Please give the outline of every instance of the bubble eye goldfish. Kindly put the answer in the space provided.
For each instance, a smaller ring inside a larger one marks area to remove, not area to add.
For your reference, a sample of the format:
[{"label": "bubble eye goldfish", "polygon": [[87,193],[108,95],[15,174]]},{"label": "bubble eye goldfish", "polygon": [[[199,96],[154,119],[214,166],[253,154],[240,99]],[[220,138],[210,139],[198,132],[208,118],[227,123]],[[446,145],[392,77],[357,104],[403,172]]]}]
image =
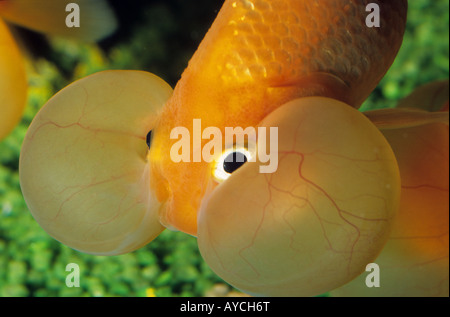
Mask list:
[{"label": "bubble eye goldfish", "polygon": [[24,63],[19,49],[5,22],[23,27],[49,35],[61,36],[90,42],[96,41],[107,36],[113,32],[117,26],[113,13],[104,0],[81,0],[76,3],[84,9],[80,17],[80,28],[68,28],[65,23],[67,15],[66,6],[73,1],[63,0],[0,0],[0,130],[0,140],[4,138],[16,125],[20,119],[26,103],[27,85]]},{"label": "bubble eye goldfish", "polygon": [[[20,162],[21,185],[27,204],[36,220],[53,237],[72,248],[92,254],[113,255],[132,251],[151,241],[165,228],[179,230],[197,237],[201,254],[215,272],[234,287],[253,295],[286,296],[313,296],[338,288],[354,279],[379,255],[389,238],[399,209],[403,208],[401,172],[397,159],[405,150],[396,153],[379,127],[381,121],[357,110],[389,68],[401,44],[406,19],[407,1],[377,1],[383,9],[379,28],[368,28],[366,22],[368,1],[343,1],[243,0],[226,0],[216,19],[173,91],[163,80],[149,73],[130,71],[108,71],[95,74],[75,82],[58,93],[44,106],[31,124],[23,145]],[[239,146],[220,137],[220,151],[214,151],[211,161],[193,159],[201,153],[211,154],[213,137],[227,133],[229,127],[277,129],[276,145],[268,135],[248,140]],[[387,126],[403,128],[409,122],[448,123],[448,113],[429,119],[428,112],[421,112],[417,120],[407,110],[385,122]],[[188,160],[175,161],[171,152],[180,140],[176,136],[184,133],[190,136]],[[264,153],[254,148],[277,152],[277,169],[269,173],[261,173]],[[226,166],[225,161],[230,155],[247,157],[241,164]],[[195,120],[200,120],[203,127],[213,128],[196,139]]]}]

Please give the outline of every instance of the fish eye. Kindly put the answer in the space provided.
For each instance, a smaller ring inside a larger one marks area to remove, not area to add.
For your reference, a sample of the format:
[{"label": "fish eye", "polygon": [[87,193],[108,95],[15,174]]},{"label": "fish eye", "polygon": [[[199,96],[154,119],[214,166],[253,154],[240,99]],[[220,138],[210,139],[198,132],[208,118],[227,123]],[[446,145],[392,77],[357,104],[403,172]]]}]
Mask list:
[{"label": "fish eye", "polygon": [[146,143],[149,149],[150,149],[151,143],[152,130],[150,130],[147,135],[146,138]]},{"label": "fish eye", "polygon": [[219,158],[216,162],[213,174],[216,179],[220,182],[226,180],[232,173],[238,169],[248,161],[252,160],[252,154],[245,148],[232,148],[223,152]]}]

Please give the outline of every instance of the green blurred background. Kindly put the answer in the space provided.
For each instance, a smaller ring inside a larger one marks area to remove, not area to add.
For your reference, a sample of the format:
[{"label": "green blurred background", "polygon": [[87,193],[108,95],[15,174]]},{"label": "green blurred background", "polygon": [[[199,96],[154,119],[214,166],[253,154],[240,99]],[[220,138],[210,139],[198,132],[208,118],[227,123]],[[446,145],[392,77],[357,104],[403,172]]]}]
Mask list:
[{"label": "green blurred background", "polygon": [[[47,39],[30,31],[20,30],[21,37],[29,48],[28,63],[29,95],[25,114],[20,124],[7,138],[0,142],[0,296],[188,296],[223,295],[233,290],[210,270],[199,254],[196,239],[188,235],[167,230],[147,246],[135,252],[120,256],[107,257],[86,255],[73,250],[54,240],[43,231],[31,216],[21,194],[18,172],[20,148],[28,126],[36,113],[54,94],[72,81],[101,70],[112,69],[137,69],[153,72],[174,86],[190,58],[215,17],[222,4],[223,0],[166,0],[162,1],[138,0],[127,1],[111,0],[111,4],[117,13],[120,24],[118,31],[111,37],[95,45],[76,43],[61,39]],[[394,106],[398,100],[406,96],[418,86],[431,81],[449,78],[449,0],[410,0],[407,27],[403,46],[394,64],[380,84],[363,106],[362,110]],[[68,263],[77,263],[80,267],[81,288],[68,288],[65,283],[67,273],[64,269]]]}]

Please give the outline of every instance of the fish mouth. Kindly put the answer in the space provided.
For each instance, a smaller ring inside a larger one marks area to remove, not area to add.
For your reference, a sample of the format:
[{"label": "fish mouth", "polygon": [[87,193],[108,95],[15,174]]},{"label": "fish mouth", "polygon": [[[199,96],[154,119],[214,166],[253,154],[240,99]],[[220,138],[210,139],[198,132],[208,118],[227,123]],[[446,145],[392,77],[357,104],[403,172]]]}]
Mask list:
[{"label": "fish mouth", "polygon": [[[156,166],[150,169],[152,183],[150,189],[154,194],[160,205],[158,211],[158,216],[161,224],[168,229],[172,231],[180,231],[193,236],[197,236],[197,214],[205,194],[206,186],[201,185],[207,180],[200,175],[207,175],[200,169],[190,169],[188,164],[195,164],[180,162],[181,166],[176,166],[181,170],[185,172],[180,175],[165,175],[165,170],[163,165],[161,169]],[[192,186],[185,182],[177,182],[179,178],[187,180],[191,180],[197,186]],[[209,170],[207,167],[205,170]]]},{"label": "fish mouth", "polygon": [[185,204],[181,205],[177,200],[171,197],[169,199],[161,203],[158,213],[160,222],[165,228],[174,231],[180,231],[195,237],[197,237],[197,218],[198,208],[190,204]]}]

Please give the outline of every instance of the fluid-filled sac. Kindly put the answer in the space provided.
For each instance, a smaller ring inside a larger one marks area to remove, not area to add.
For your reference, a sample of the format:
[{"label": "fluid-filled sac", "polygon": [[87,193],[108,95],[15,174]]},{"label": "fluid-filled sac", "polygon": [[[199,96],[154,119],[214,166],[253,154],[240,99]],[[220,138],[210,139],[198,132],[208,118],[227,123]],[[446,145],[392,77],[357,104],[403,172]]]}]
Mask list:
[{"label": "fluid-filled sac", "polygon": [[448,296],[449,291],[449,170],[448,81],[436,81],[418,88],[409,96],[399,102],[397,108],[389,110],[389,118],[383,110],[372,111],[366,114],[380,129],[393,149],[398,162],[401,179],[401,195],[399,212],[393,224],[389,239],[376,261],[380,269],[380,287],[366,287],[366,273],[360,276],[348,284],[332,292],[334,296]]},{"label": "fluid-filled sac", "polygon": [[399,163],[402,184],[400,209],[388,241],[381,254],[375,261],[379,265],[381,278],[379,287],[367,288],[365,281],[367,275],[364,274],[347,285],[335,291],[332,295],[347,296],[448,296],[449,286],[449,233],[448,229],[449,219],[449,135],[448,124],[440,123],[431,123],[412,127],[382,130],[393,149]]},{"label": "fluid-filled sac", "polygon": [[378,129],[356,110],[343,103],[328,98],[310,97],[291,102],[277,109],[261,122],[262,127],[278,127],[278,170],[272,174],[261,174],[258,167],[263,162],[247,163],[211,192],[204,200],[198,218],[198,239],[200,251],[207,262],[220,276],[236,287],[254,295],[293,296],[307,296],[320,294],[346,283],[361,273],[366,264],[373,261],[385,243],[399,203],[400,182],[396,160],[389,145]]},{"label": "fluid-filled sac", "polygon": [[[367,1],[329,1],[329,11],[319,10],[313,1],[241,1],[227,1],[173,92],[163,80],[149,73],[132,71],[113,71],[101,72],[75,82],[54,96],[41,110],[31,124],[23,145],[20,162],[20,178],[24,197],[34,217],[51,236],[73,248],[87,253],[109,255],[130,252],[150,242],[165,228],[178,230],[197,237],[201,255],[217,274],[233,286],[251,295],[270,296],[315,296],[341,287],[346,284],[367,287],[359,278],[369,263],[380,261],[380,271],[388,271],[393,259],[403,274],[400,280],[412,280],[419,295],[430,295],[419,288],[433,271],[433,281],[441,281],[443,295],[447,292],[444,271],[448,266],[448,226],[437,224],[448,218],[448,181],[440,182],[438,172],[448,160],[448,147],[440,148],[448,130],[448,113],[434,114],[407,110],[363,114],[357,109],[389,67],[401,43],[406,13],[406,1],[380,1],[385,13],[380,30],[368,29],[364,25]],[[230,141],[219,139],[219,152],[208,146],[216,136],[224,136],[228,128],[255,128],[257,136],[241,143]],[[173,160],[173,148],[180,140],[172,135],[181,128],[189,135],[186,146],[189,150],[187,160]],[[393,281],[391,295],[409,294],[393,270],[391,274]],[[194,121],[216,129],[195,139]],[[246,160],[239,165],[226,165],[226,157],[244,155]],[[401,270],[427,262],[427,270]],[[193,160],[207,152],[212,160]],[[350,288],[346,295],[358,295],[358,288]],[[430,217],[422,210],[439,209]],[[345,28],[334,30],[339,21],[345,22]],[[413,142],[403,145],[405,132]],[[433,169],[432,178],[427,178],[429,168]],[[434,289],[433,283],[421,289]],[[413,236],[417,227],[421,236]],[[428,163],[428,152],[434,163]]]},{"label": "fluid-filled sac", "polygon": [[110,255],[132,251],[146,244],[164,230],[157,217],[158,203],[149,189],[150,185],[148,169],[146,135],[155,123],[157,112],[173,91],[164,81],[149,73],[117,71],[101,73],[79,80],[57,94],[41,109],[30,126],[23,144],[20,160],[20,178],[23,195],[34,218],[52,237],[77,250],[88,253]]}]

